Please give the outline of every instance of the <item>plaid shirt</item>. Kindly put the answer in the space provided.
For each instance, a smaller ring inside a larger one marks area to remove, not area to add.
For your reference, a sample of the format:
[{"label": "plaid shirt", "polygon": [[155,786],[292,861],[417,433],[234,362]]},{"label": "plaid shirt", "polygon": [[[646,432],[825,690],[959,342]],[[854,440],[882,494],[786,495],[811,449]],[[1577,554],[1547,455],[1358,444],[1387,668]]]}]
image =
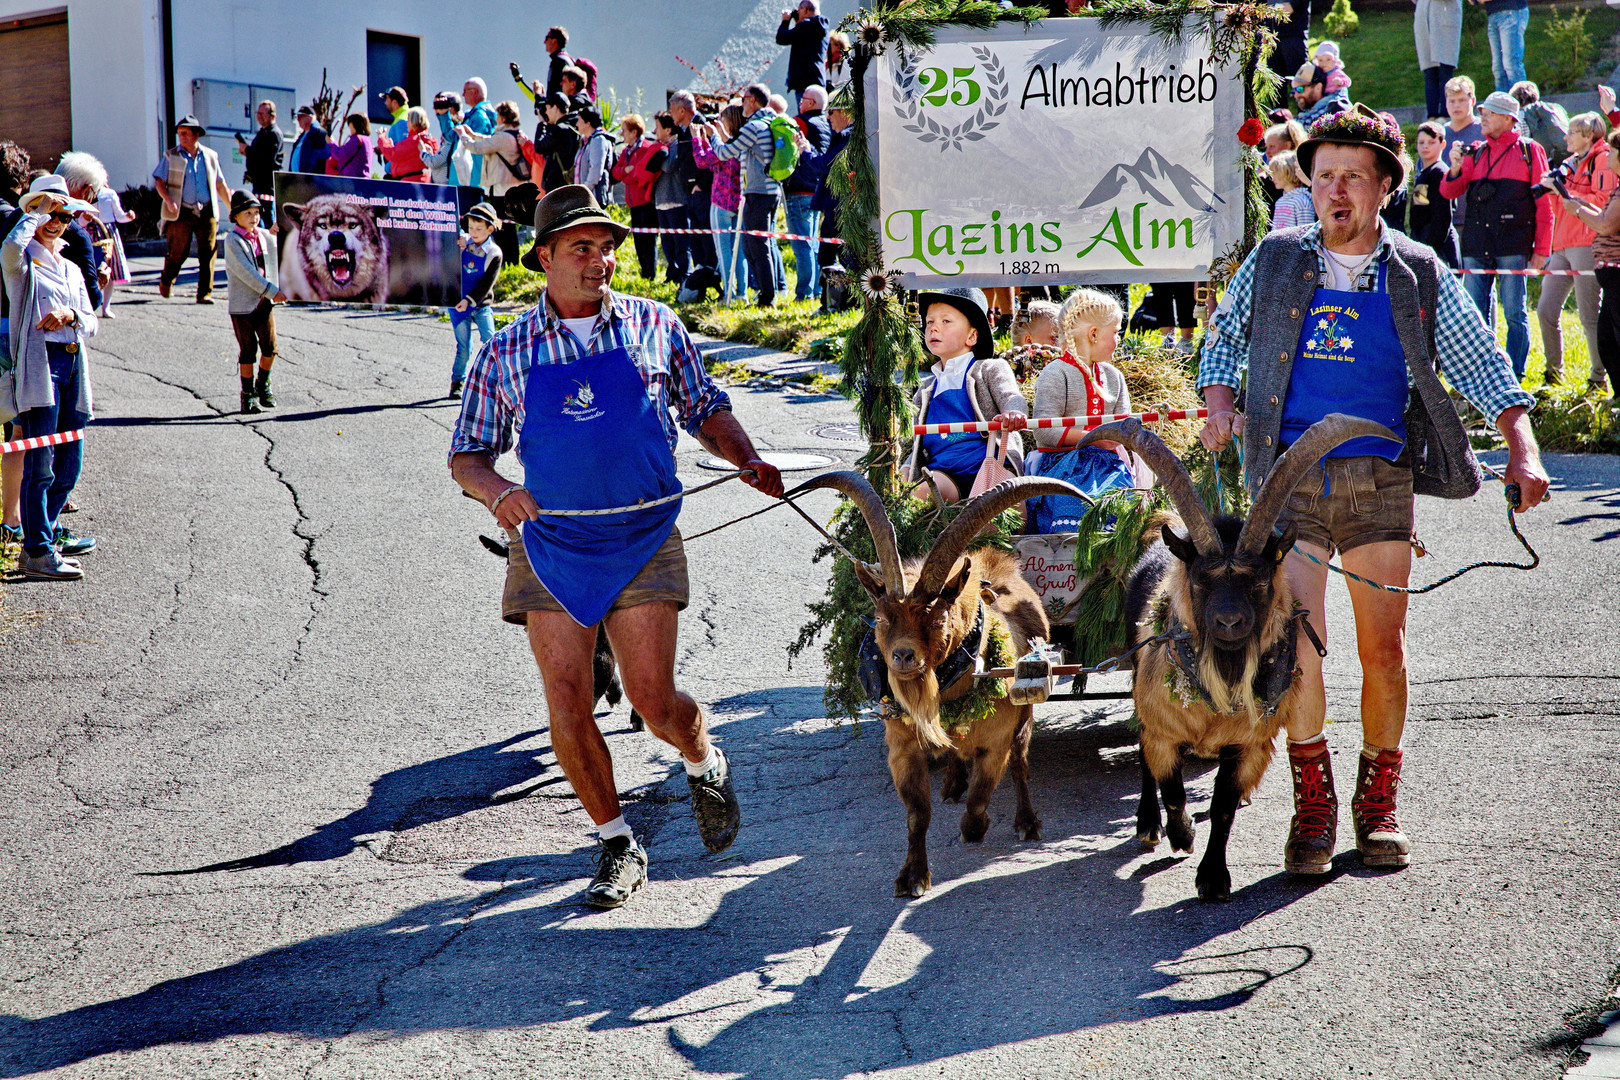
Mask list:
[{"label": "plaid shirt", "polygon": [[611,351],[619,342],[642,347],[630,350],[660,417],[672,452],[680,436],[670,416],[671,403],[681,424],[694,435],[714,412],[731,409],[730,397],[708,377],[702,358],[679,319],[668,306],[650,300],[611,293],[595,323],[589,343],[582,344],[563,323],[545,299],[494,335],[482,348],[469,370],[461,411],[452,437],[450,453],[475,452],[495,458],[514,446],[514,435],[524,424],[527,375],[534,357],[548,364],[572,363],[586,356]]},{"label": "plaid shirt", "polygon": [[[1511,406],[1533,407],[1535,399],[1518,385],[1509,360],[1452,272],[1440,274],[1434,333],[1441,374],[1474,406],[1493,421]],[[1206,339],[1196,385],[1200,390],[1216,383],[1238,389],[1247,366],[1249,350],[1248,331],[1254,299],[1257,245],[1228,284]],[[1376,290],[1378,263],[1390,256],[1390,243],[1380,223],[1380,240],[1374,256],[1358,276],[1351,290],[1368,292]],[[1327,261],[1319,242],[1321,227],[1319,222],[1302,236],[1302,247],[1316,251],[1321,281],[1329,281]]]}]

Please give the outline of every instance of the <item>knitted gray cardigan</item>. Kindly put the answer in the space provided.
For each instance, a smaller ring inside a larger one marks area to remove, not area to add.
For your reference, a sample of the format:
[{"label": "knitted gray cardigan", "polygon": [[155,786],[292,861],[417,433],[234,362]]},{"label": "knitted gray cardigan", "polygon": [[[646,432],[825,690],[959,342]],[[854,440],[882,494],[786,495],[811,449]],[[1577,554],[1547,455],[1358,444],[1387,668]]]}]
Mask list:
[{"label": "knitted gray cardigan", "polygon": [[[1407,364],[1410,389],[1406,414],[1407,438],[1404,456],[1412,465],[1414,493],[1452,499],[1469,498],[1481,488],[1481,472],[1463,426],[1438,375],[1435,320],[1440,274],[1448,271],[1433,250],[1393,230],[1385,230],[1391,246],[1386,278],[1396,329]],[[1300,243],[1310,224],[1271,232],[1260,243],[1255,269],[1246,382],[1244,448],[1247,486],[1255,494],[1271,469],[1278,451],[1283,411],[1303,322],[1321,275],[1317,253]]]}]

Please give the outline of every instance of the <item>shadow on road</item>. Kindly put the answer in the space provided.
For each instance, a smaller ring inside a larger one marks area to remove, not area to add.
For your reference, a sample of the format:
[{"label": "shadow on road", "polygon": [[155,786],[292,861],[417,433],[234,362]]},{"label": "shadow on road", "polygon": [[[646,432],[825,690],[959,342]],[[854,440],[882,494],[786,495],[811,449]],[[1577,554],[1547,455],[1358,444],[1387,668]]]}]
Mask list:
[{"label": "shadow on road", "polygon": [[[356,849],[358,838],[386,831],[397,831],[405,821],[413,828],[475,808],[522,798],[549,782],[561,782],[561,776],[532,785],[546,771],[538,760],[539,748],[512,751],[512,747],[542,733],[531,730],[499,742],[390,772],[374,780],[367,805],[299,840],[259,854],[231,859],[195,868],[149,872],[140,876],[174,876],[290,865],[341,858]],[[520,791],[499,794],[519,785],[525,785]]]},{"label": "shadow on road", "polygon": [[[789,753],[794,760],[761,772],[751,835],[737,860],[706,861],[678,851],[659,858],[651,888],[627,912],[595,913],[578,906],[584,852],[504,858],[472,865],[462,876],[499,888],[420,904],[379,923],[318,937],[104,1002],[36,1019],[0,1017],[0,1076],[24,1076],[113,1053],[268,1032],[331,1040],[359,1032],[406,1034],[580,1024],[595,1032],[648,1029],[699,1071],[799,1080],[923,1063],[982,1049],[1155,1016],[1233,1009],[1314,959],[1305,944],[1198,951],[1245,924],[1309,895],[1310,887],[1278,873],[1238,890],[1229,904],[1193,901],[1191,866],[1163,858],[1126,872],[1141,850],[1121,816],[1136,787],[1135,769],[1099,767],[1095,750],[1121,741],[1118,725],[1046,733],[1034,777],[1053,844],[1012,843],[1004,820],[983,846],[953,843],[955,808],[942,807],[934,826],[935,888],[922,901],[898,902],[888,892],[903,846],[903,821],[888,786],[880,735],[856,744],[847,728],[786,735],[783,726],[818,687],[745,695],[764,711],[726,725],[737,763]],[[266,867],[340,857],[366,832],[389,828],[427,795],[495,793],[539,775],[531,754],[510,749],[526,735],[388,774],[377,781],[367,806],[286,847],[189,872]],[[1147,878],[1178,870],[1186,874],[1187,900],[1143,909]],[[668,910],[658,893],[683,899]]]},{"label": "shadow on road", "polygon": [[254,424],[294,422],[387,411],[429,409],[449,406],[459,408],[459,402],[445,397],[436,397],[413,402],[381,403],[291,412],[265,413],[256,415],[252,420],[244,421],[241,414],[235,412],[194,414],[183,416],[162,416],[97,418],[91,421],[90,427],[128,427],[239,423],[245,422]]}]

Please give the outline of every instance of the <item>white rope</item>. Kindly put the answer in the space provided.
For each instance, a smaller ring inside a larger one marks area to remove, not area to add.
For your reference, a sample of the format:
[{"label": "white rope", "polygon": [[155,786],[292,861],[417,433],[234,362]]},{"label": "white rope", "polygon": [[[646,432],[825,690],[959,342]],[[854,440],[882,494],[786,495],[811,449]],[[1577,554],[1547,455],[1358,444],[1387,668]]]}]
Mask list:
[{"label": "white rope", "polygon": [[653,500],[644,500],[632,505],[601,509],[567,510],[539,508],[539,514],[543,516],[574,517],[612,515],[652,509],[684,498],[736,478],[753,470],[736,470],[720,478],[695,488]]}]

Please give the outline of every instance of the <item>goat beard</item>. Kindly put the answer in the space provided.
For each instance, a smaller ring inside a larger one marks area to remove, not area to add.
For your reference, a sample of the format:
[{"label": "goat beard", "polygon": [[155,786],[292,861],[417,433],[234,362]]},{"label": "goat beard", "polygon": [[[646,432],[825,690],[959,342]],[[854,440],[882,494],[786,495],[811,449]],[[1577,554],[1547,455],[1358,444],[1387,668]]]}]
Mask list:
[{"label": "goat beard", "polygon": [[940,721],[940,688],[934,671],[930,666],[920,677],[912,679],[891,678],[890,687],[896,701],[912,724],[922,745],[932,751],[941,751],[952,745],[949,736]]},{"label": "goat beard", "polygon": [[1245,712],[1252,724],[1261,720],[1259,704],[1254,696],[1253,687],[1264,650],[1260,641],[1252,636],[1242,650],[1224,650],[1207,643],[1200,653],[1198,664],[1199,677],[1209,697],[1212,711],[1220,715],[1235,715],[1240,711]]}]

